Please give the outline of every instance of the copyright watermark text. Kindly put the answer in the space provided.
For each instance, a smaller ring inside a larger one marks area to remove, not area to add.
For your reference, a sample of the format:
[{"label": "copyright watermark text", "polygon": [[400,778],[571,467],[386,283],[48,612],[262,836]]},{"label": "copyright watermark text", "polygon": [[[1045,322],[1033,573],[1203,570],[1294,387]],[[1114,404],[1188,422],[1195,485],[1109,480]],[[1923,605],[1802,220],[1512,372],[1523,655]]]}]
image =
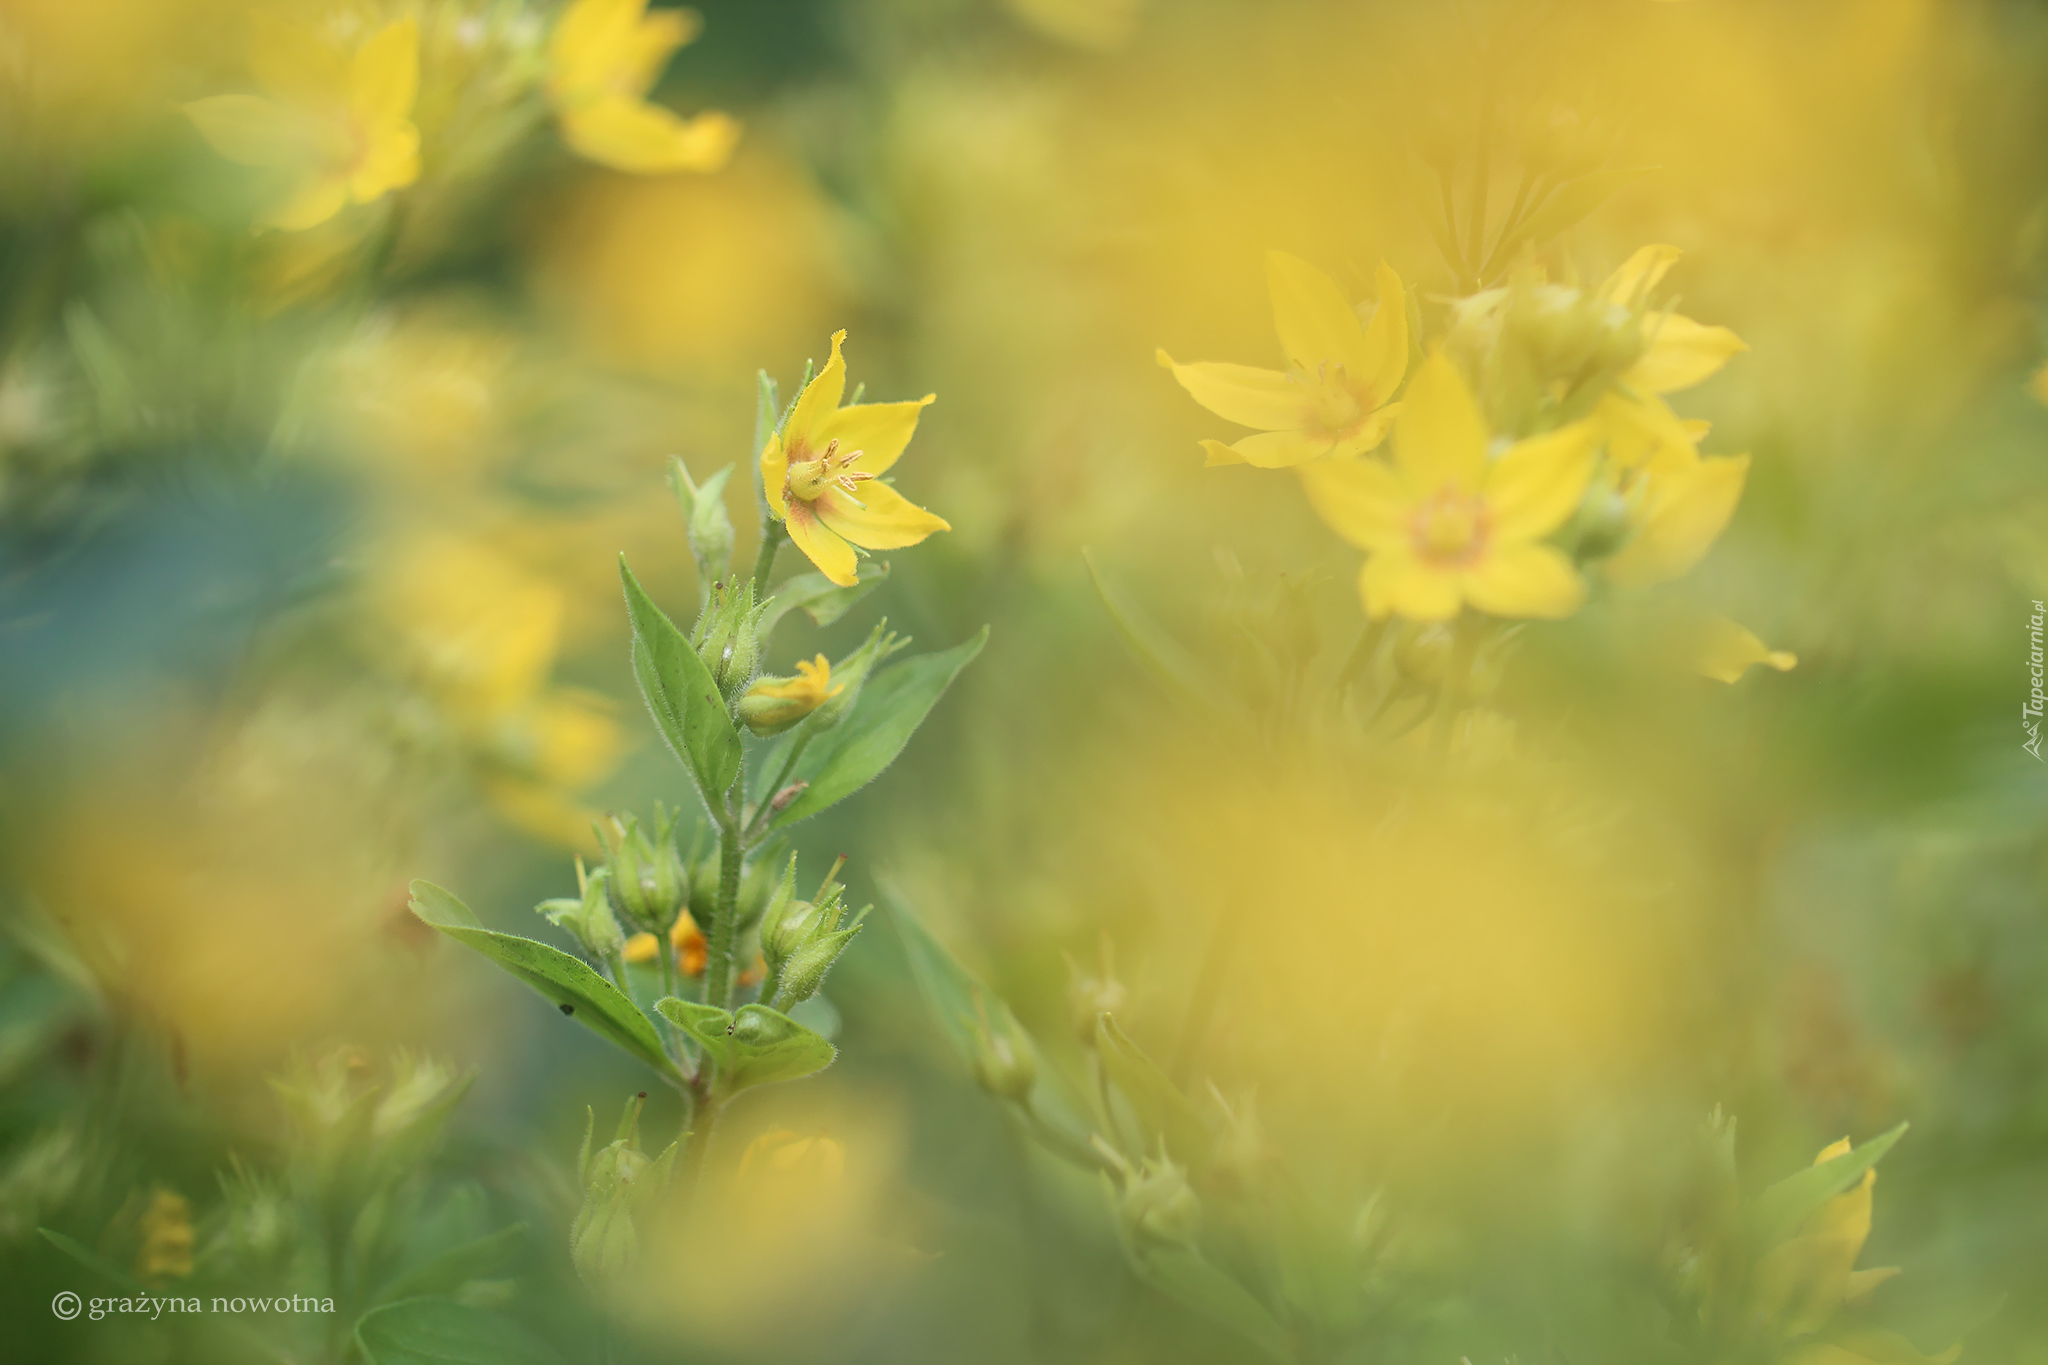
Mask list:
[{"label": "copyright watermark text", "polygon": [[334,1299],[303,1296],[212,1297],[210,1301],[196,1297],[142,1295],[85,1299],[69,1290],[59,1292],[52,1300],[52,1311],[58,1319],[69,1321],[83,1316],[96,1322],[111,1315],[138,1316],[154,1321],[167,1314],[335,1313]]}]

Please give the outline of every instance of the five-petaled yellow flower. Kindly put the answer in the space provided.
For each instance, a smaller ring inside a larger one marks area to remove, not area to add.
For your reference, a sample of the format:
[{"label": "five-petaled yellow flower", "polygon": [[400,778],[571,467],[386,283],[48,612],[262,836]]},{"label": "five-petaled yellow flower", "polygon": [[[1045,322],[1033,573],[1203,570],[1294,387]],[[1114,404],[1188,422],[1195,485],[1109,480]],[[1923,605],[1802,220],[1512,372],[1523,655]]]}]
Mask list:
[{"label": "five-petaled yellow flower", "polygon": [[1275,326],[1290,367],[1287,373],[1222,362],[1178,364],[1162,349],[1156,357],[1198,402],[1221,417],[1259,431],[1232,444],[1203,440],[1208,465],[1245,463],[1268,468],[1298,466],[1314,460],[1363,454],[1380,444],[1399,405],[1388,402],[1405,375],[1409,344],[1405,293],[1398,275],[1383,263],[1377,271],[1379,302],[1369,324],[1363,324],[1335,281],[1315,267],[1287,253],[1268,251],[1267,273]]},{"label": "five-petaled yellow flower", "polygon": [[739,124],[728,115],[714,109],[686,119],[646,98],[672,54],[697,36],[702,21],[694,11],[669,8],[647,13],[647,0],[572,0],[550,35],[546,88],[568,144],[583,157],[614,169],[642,175],[715,171],[725,164],[739,135]]},{"label": "five-petaled yellow flower", "polygon": [[1574,612],[1584,599],[1584,585],[1568,556],[1542,539],[1558,528],[1578,506],[1593,466],[1592,431],[1581,423],[1518,442],[1490,457],[1488,430],[1471,393],[1453,364],[1439,352],[1424,361],[1411,381],[1393,432],[1393,459],[1332,460],[1304,467],[1303,482],[1316,509],[1338,533],[1370,553],[1359,582],[1369,617],[1437,621],[1453,618],[1465,604],[1499,617],[1559,618]]},{"label": "five-petaled yellow flower", "polygon": [[847,374],[841,351],[845,331],[833,334],[829,362],[800,394],[784,428],[772,435],[759,456],[762,481],[773,515],[784,523],[791,540],[832,582],[849,587],[858,581],[855,545],[872,551],[915,545],[934,532],[952,529],[945,520],[909,502],[879,477],[894,465],[914,433],[922,408],[935,400],[935,394],[913,401],[840,406]]},{"label": "five-petaled yellow flower", "polygon": [[289,230],[311,228],[331,218],[351,201],[364,205],[417,180],[419,135],[411,117],[418,85],[419,43],[417,22],[409,16],[376,31],[351,55],[312,32],[293,28],[260,13],[255,17],[249,57],[252,74],[272,98],[249,95],[215,96],[185,104],[184,111],[215,150],[238,163],[284,171],[294,183],[282,202],[264,217],[270,225]]}]

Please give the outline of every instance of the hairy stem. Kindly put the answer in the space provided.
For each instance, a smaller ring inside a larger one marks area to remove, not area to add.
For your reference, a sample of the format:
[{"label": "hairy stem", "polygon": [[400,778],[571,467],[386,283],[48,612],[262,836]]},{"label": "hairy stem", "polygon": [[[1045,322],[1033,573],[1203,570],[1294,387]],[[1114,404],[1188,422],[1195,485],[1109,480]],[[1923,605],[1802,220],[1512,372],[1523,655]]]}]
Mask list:
[{"label": "hairy stem", "polygon": [[[744,847],[736,811],[729,808],[720,819],[720,875],[714,922],[711,927],[706,974],[705,1002],[721,1009],[731,1009],[738,895]],[[738,804],[738,792],[744,789],[745,781],[743,768],[731,799],[733,806]]]}]

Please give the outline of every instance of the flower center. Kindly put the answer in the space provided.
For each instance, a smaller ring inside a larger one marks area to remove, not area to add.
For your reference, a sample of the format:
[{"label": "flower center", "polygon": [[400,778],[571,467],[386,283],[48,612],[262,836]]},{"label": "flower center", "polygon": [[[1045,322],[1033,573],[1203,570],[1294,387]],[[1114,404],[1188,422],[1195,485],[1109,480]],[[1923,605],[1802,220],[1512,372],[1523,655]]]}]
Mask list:
[{"label": "flower center", "polygon": [[1470,563],[1482,553],[1490,536],[1490,513],[1485,501],[1476,495],[1463,494],[1455,485],[1450,485],[1421,502],[1409,516],[1409,530],[1415,554],[1424,561],[1445,566],[1461,566]]},{"label": "flower center", "polygon": [[864,452],[858,449],[842,452],[838,439],[832,439],[822,454],[813,459],[793,459],[787,469],[787,487],[789,494],[805,501],[813,501],[829,489],[835,487],[851,497],[855,493],[860,482],[875,477],[872,473],[851,468]]},{"label": "flower center", "polygon": [[1314,374],[1302,376],[1310,391],[1310,426],[1325,433],[1343,434],[1356,425],[1371,409],[1369,388],[1353,382],[1342,365],[1325,361],[1318,364]]}]

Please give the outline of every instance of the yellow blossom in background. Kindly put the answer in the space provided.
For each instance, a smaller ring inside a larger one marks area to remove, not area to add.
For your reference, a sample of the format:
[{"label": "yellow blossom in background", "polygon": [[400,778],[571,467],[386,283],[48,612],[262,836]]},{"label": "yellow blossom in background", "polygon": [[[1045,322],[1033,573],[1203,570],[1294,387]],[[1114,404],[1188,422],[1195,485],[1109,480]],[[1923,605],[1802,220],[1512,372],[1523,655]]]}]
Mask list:
[{"label": "yellow blossom in background", "polygon": [[251,72],[270,96],[222,95],[191,102],[183,108],[204,137],[222,155],[243,164],[282,171],[291,179],[291,191],[264,219],[269,225],[288,230],[306,229],[327,221],[349,203],[367,204],[415,181],[419,174],[419,133],[411,119],[419,75],[418,24],[410,16],[376,31],[351,56],[322,37],[260,13],[255,16],[249,56]]},{"label": "yellow blossom in background", "polygon": [[194,1232],[188,1200],[173,1191],[159,1187],[153,1193],[139,1225],[141,1243],[136,1262],[136,1276],[146,1283],[160,1284],[166,1281],[191,1276],[193,1268]]},{"label": "yellow blossom in background", "polygon": [[1490,460],[1488,430],[1469,389],[1450,361],[1439,353],[1425,360],[1411,383],[1394,431],[1392,463],[1371,459],[1332,461],[1303,468],[1304,484],[1318,513],[1341,535],[1370,553],[1359,579],[1367,613],[1375,619],[1447,620],[1467,605],[1496,616],[1556,618],[1571,614],[1584,599],[1584,584],[1566,554],[1542,541],[1575,511],[1592,470],[1592,432],[1583,423],[1521,441]]},{"label": "yellow blossom in background", "polygon": [[1726,617],[1713,616],[1702,627],[1694,646],[1693,665],[1704,676],[1726,683],[1736,683],[1752,666],[1763,664],[1780,671],[1789,671],[1797,665],[1797,656],[1791,652],[1770,650],[1755,634]]},{"label": "yellow blossom in background", "polygon": [[[1679,420],[1662,395],[1687,389],[1711,377],[1748,346],[1728,328],[1703,324],[1675,312],[1646,312],[1641,320],[1643,351],[1596,408],[1612,458],[1624,465],[1640,464],[1659,451],[1694,450],[1700,431]],[[1682,254],[1675,246],[1655,244],[1640,248],[1599,287],[1598,297],[1613,307],[1639,310]]]},{"label": "yellow blossom in background", "polygon": [[1162,349],[1156,357],[1198,402],[1221,417],[1261,432],[1228,445],[1213,440],[1201,442],[1209,465],[1245,463],[1267,468],[1297,466],[1316,459],[1363,454],[1380,444],[1399,406],[1389,402],[1405,374],[1409,346],[1405,292],[1398,275],[1382,262],[1378,270],[1379,303],[1369,324],[1363,324],[1335,281],[1314,266],[1284,252],[1267,254],[1267,274],[1275,326],[1290,368],[1285,372],[1220,362],[1178,364]]},{"label": "yellow blossom in background", "polygon": [[[707,962],[709,943],[688,911],[683,910],[669,931],[671,949],[677,956],[679,965],[684,974],[691,977],[703,975]],[[653,933],[640,932],[628,938],[623,951],[626,962],[637,965],[644,965],[656,961],[658,951],[658,939]]]},{"label": "yellow blossom in background", "polygon": [[1016,18],[1045,35],[1084,49],[1106,51],[1122,46],[1131,38],[1137,26],[1142,0],[1003,0],[1006,7]]},{"label": "yellow blossom in background", "polygon": [[614,169],[641,175],[714,171],[725,165],[739,136],[739,124],[728,115],[714,109],[686,119],[646,99],[672,54],[697,36],[702,19],[691,10],[663,9],[648,13],[646,0],[573,0],[557,23],[549,39],[546,89],[568,144],[583,157]]},{"label": "yellow blossom in background", "polygon": [[2040,402],[2048,403],[2048,365],[2044,365],[2033,373],[2027,384],[2027,391]]},{"label": "yellow blossom in background", "polygon": [[[1853,1269],[1871,1229],[1872,1193],[1878,1172],[1867,1169],[1854,1187],[1824,1203],[1792,1238],[1769,1251],[1757,1266],[1751,1309],[1759,1320],[1771,1323],[1787,1338],[1810,1333],[1827,1324],[1842,1305],[1862,1300],[1880,1283],[1900,1272],[1894,1267],[1857,1271]],[[1852,1150],[1846,1137],[1820,1151],[1815,1166]]]},{"label": "yellow blossom in background", "polygon": [[893,466],[913,436],[922,408],[936,400],[934,394],[910,401],[840,406],[847,374],[841,351],[845,331],[833,334],[829,362],[801,393],[784,428],[771,436],[760,454],[760,472],[773,515],[784,524],[791,539],[830,581],[849,587],[858,581],[855,546],[870,550],[915,546],[934,532],[952,529],[945,520],[909,502],[879,477]]},{"label": "yellow blossom in background", "polygon": [[1741,497],[1750,461],[1749,456],[1701,457],[1689,446],[1662,448],[1633,474],[1630,489],[1632,537],[1603,567],[1610,580],[1630,587],[1671,581],[1692,569],[1725,530]]}]

